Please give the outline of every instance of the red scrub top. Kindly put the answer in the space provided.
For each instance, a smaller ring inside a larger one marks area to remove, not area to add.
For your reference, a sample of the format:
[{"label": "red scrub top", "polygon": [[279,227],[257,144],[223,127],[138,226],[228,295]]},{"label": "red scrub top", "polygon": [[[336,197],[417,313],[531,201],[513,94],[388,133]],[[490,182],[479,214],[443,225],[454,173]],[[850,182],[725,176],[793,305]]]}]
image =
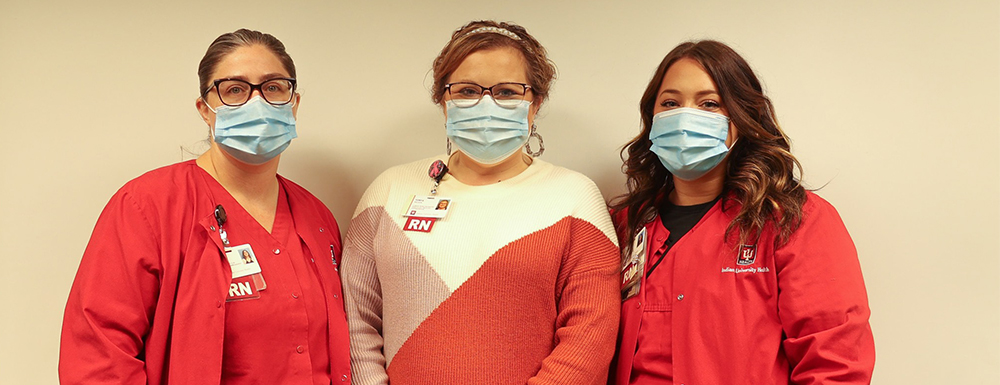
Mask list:
[{"label": "red scrub top", "polygon": [[[642,283],[644,287],[639,294],[646,305],[641,316],[641,329],[637,336],[637,343],[628,384],[672,384],[672,340],[671,335],[672,317],[671,284],[675,253],[664,254],[670,249],[667,240],[669,233],[658,218],[648,225],[647,246],[651,248],[648,253],[645,265],[646,274],[662,256],[662,261]],[[683,238],[677,242],[683,242]]]},{"label": "red scrub top", "polygon": [[303,249],[293,223],[284,189],[279,189],[278,204],[270,234],[220,186],[215,184],[213,194],[227,210],[227,221],[224,225],[231,246],[250,244],[267,288],[258,292],[259,297],[246,299],[227,300],[225,334],[223,350],[222,384],[268,384],[289,383],[327,385],[331,382],[329,361],[326,299],[315,269],[315,258]]},{"label": "red scrub top", "polygon": [[[252,375],[278,377],[280,373],[293,373],[279,381],[263,380],[259,383],[311,384],[318,378],[326,383],[350,384],[349,342],[338,269],[341,247],[337,223],[325,205],[305,189],[278,175],[282,195],[273,236],[248,219],[228,193],[192,160],[153,170],[127,183],[113,196],[98,219],[67,301],[60,346],[59,381],[69,384],[192,385],[222,382],[224,365],[229,379],[251,364]],[[262,274],[268,286],[259,299],[233,303],[227,302],[233,278],[213,212],[219,203],[229,209],[227,232],[231,246],[249,242],[262,262]],[[250,307],[262,307],[270,300],[275,307],[259,313],[239,312]],[[236,318],[244,318],[245,324],[236,325]]]}]

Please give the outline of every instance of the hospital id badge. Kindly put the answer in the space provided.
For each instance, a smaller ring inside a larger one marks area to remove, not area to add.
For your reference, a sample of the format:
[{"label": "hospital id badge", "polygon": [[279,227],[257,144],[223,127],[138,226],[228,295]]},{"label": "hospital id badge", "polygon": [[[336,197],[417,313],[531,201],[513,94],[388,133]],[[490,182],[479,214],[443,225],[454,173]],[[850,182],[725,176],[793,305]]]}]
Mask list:
[{"label": "hospital id badge", "polygon": [[440,219],[444,218],[447,214],[451,207],[451,198],[432,196],[412,196],[411,201],[403,216],[410,217],[429,218]]},{"label": "hospital id badge", "polygon": [[403,226],[403,231],[412,231],[429,233],[436,221],[445,217],[451,206],[452,199],[448,198],[433,196],[411,196],[411,202],[403,214],[406,219]]},{"label": "hospital id badge", "polygon": [[257,273],[261,273],[261,269],[250,245],[248,244],[225,248],[226,256],[232,271],[232,278],[239,278]]},{"label": "hospital id badge", "polygon": [[624,260],[621,267],[622,281],[621,295],[623,301],[635,296],[639,292],[643,274],[646,257],[646,227],[639,231],[633,240],[632,251],[630,257]]},{"label": "hospital id badge", "polygon": [[252,283],[254,288],[258,291],[266,289],[266,284],[261,274],[262,270],[254,253],[251,246],[246,244],[225,248],[225,253],[231,268],[233,281],[234,283],[238,280]]}]

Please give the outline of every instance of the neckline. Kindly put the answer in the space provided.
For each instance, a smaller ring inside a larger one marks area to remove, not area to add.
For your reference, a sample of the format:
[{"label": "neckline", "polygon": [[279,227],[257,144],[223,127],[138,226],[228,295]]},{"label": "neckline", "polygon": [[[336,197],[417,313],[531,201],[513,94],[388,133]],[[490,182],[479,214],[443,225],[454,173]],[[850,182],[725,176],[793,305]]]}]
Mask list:
[{"label": "neckline", "polygon": [[244,229],[265,234],[282,243],[287,234],[286,224],[291,222],[290,206],[287,200],[287,194],[281,177],[276,173],[275,177],[278,183],[278,193],[273,222],[270,232],[250,214],[220,182],[204,169],[197,164],[195,160],[190,160],[191,165],[197,169],[200,174],[215,205],[222,205],[227,212],[227,217],[232,218],[234,214],[242,220],[232,223],[241,223],[240,227],[246,227],[245,223],[252,223],[253,229]]},{"label": "neckline", "polygon": [[[522,171],[516,175],[508,179],[502,180],[498,182],[482,185],[472,185],[464,183],[450,173],[446,173],[439,184],[443,185],[447,183],[453,188],[457,188],[471,190],[488,190],[505,187],[510,185],[519,183],[543,171],[550,164],[537,158],[532,158],[532,162]],[[444,157],[449,158],[446,154]]]}]

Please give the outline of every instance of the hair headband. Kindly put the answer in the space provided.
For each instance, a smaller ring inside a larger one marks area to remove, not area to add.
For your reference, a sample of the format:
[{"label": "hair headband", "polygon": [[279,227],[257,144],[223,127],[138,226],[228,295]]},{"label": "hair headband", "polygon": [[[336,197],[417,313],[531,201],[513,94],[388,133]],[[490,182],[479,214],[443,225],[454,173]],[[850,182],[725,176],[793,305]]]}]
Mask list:
[{"label": "hair headband", "polygon": [[524,48],[529,54],[534,54],[533,50],[529,46],[523,42],[522,38],[516,34],[506,29],[498,27],[488,26],[484,26],[473,30],[466,33],[460,38],[465,38],[472,35],[482,33],[493,33],[505,36],[514,40],[521,43],[523,43],[519,45]]},{"label": "hair headband", "polygon": [[473,30],[466,33],[463,37],[466,37],[474,34],[483,33],[494,33],[506,36],[514,40],[519,41],[523,40],[519,36],[512,32],[503,28],[496,27],[490,26],[485,26]]}]

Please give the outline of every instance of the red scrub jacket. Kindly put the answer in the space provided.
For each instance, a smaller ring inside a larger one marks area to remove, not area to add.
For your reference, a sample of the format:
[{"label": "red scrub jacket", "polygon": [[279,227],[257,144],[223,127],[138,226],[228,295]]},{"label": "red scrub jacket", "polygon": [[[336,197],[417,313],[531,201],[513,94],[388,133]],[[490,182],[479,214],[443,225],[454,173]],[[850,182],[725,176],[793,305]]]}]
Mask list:
[{"label": "red scrub jacket", "polygon": [[[226,300],[233,274],[225,257],[214,214],[216,204],[206,185],[209,176],[191,160],[152,171],[128,183],[117,192],[102,212],[83,257],[67,303],[61,339],[59,374],[61,384],[219,384],[221,376]],[[328,299],[343,298],[337,265],[341,248],[340,235],[335,219],[323,203],[301,187],[279,176],[279,182],[286,192],[296,231],[307,249],[316,258],[330,254],[330,262],[314,264]],[[332,376],[350,384],[349,341],[343,303],[328,302],[330,364]]]},{"label": "red scrub jacket", "polygon": [[[774,248],[774,229],[767,228],[758,242],[752,264],[737,265],[738,253],[743,251],[724,241],[725,230],[739,209],[729,201],[724,212],[721,200],[667,253],[674,258],[671,327],[674,384],[692,385],[743,384],[869,384],[875,358],[873,337],[869,323],[870,311],[856,249],[839,215],[829,203],[812,193],[808,193],[801,225],[784,245]],[[628,385],[644,308],[645,280],[639,293],[622,304],[618,352],[612,366],[613,384]],[[647,224],[647,269],[653,253],[668,235],[658,218]],[[615,220],[625,220],[623,215],[615,215]]]}]

